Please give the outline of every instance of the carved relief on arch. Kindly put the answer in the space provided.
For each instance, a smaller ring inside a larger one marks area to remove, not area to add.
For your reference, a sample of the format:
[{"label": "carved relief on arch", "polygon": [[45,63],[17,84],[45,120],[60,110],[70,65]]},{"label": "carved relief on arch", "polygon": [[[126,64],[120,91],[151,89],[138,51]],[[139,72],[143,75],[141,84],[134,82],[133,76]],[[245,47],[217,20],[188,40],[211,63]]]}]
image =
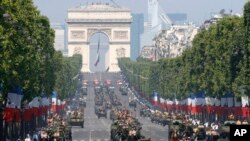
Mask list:
[{"label": "carved relief on arch", "polygon": [[102,29],[92,28],[87,30],[87,34],[88,40],[89,40],[91,36],[95,33],[102,32],[107,35],[110,40],[111,38],[111,29]]},{"label": "carved relief on arch", "polygon": [[74,54],[82,54],[81,47],[79,46],[78,46],[74,47],[73,55]]},{"label": "carved relief on arch", "polygon": [[85,37],[85,31],[83,30],[71,30],[70,33],[70,39],[84,39]]},{"label": "carved relief on arch", "polygon": [[118,48],[117,47],[116,52],[117,58],[120,58],[125,57],[125,53],[126,49],[122,47]]}]

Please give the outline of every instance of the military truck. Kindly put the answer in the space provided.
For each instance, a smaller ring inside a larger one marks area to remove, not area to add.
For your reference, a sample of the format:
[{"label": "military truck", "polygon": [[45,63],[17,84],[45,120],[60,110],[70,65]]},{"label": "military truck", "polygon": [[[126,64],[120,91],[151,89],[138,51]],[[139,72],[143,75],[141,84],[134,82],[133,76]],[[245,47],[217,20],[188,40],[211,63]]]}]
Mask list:
[{"label": "military truck", "polygon": [[69,113],[68,121],[69,125],[74,126],[82,126],[80,127],[84,128],[84,111],[82,110],[76,109],[78,110],[75,110]]}]

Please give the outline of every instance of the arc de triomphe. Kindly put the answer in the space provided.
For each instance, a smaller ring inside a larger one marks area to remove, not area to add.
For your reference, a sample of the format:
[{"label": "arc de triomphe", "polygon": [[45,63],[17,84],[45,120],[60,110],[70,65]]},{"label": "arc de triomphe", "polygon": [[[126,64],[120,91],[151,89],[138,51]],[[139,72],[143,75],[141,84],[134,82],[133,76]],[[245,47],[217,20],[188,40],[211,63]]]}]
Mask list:
[{"label": "arc de triomphe", "polygon": [[107,35],[109,39],[109,64],[105,65],[109,67],[109,72],[115,72],[120,71],[118,64],[117,58],[122,57],[130,57],[130,33],[131,15],[131,11],[125,8],[117,7],[107,4],[89,4],[91,5],[86,5],[73,8],[68,10],[68,17],[67,21],[68,25],[68,52],[70,57],[74,54],[81,54],[83,58],[82,72],[90,72],[90,60],[89,62],[90,56],[90,39],[92,35],[98,32],[101,32]]}]

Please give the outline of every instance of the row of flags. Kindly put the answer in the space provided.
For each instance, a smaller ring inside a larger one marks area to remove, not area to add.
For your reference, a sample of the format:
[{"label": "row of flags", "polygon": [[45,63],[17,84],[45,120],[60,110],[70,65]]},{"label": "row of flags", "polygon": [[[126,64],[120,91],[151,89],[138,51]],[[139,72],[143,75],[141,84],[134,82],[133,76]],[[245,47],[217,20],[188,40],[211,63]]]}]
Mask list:
[{"label": "row of flags", "polygon": [[20,110],[21,106],[21,102],[23,97],[23,93],[21,87],[13,87],[11,91],[8,93],[7,100],[7,105],[5,106],[13,108],[19,108]]},{"label": "row of flags", "polygon": [[4,120],[7,122],[20,122],[21,120],[25,121],[29,121],[35,117],[41,116],[42,115],[46,115],[48,111],[50,106],[50,102],[49,98],[45,97],[39,98],[41,97],[36,97],[31,101],[25,105],[24,109],[21,109],[19,103],[21,103],[22,98],[18,101],[14,99],[10,99],[14,97],[11,97],[16,93],[9,93],[8,96],[10,103],[8,103],[4,109]]},{"label": "row of flags", "polygon": [[166,99],[162,98],[157,92],[154,92],[151,96],[151,101],[153,105],[159,107],[163,109],[172,110],[179,110],[183,111],[190,112],[193,114],[203,113],[206,112],[211,113],[215,113],[219,115],[223,115],[231,113],[235,114],[236,116],[249,117],[250,117],[250,112],[249,101],[247,96],[243,96],[239,99],[235,98],[231,93],[227,93],[224,97],[220,98],[209,97],[205,97],[205,96],[204,92],[200,92],[195,95],[189,97],[185,99],[181,100],[174,98],[174,100]]},{"label": "row of flags", "polygon": [[174,98],[174,100],[164,99],[161,97],[160,97],[159,93],[155,92],[153,92],[151,96],[151,100],[153,105],[156,106],[162,104],[167,104],[184,105],[201,106],[210,105],[214,106],[233,107],[244,107],[249,106],[249,103],[248,96],[243,96],[239,99],[235,98],[231,93],[227,93],[224,97],[220,98],[206,97],[205,96],[204,92],[200,92],[195,95],[194,95],[182,100],[179,100]]},{"label": "row of flags", "polygon": [[[5,108],[4,109],[4,117],[3,117],[6,122],[19,122],[22,120],[26,121],[30,121],[32,118],[44,115],[46,115],[50,109],[52,113],[53,112],[57,112],[61,111],[65,108],[66,104],[66,102],[61,100],[57,98],[57,93],[54,91],[52,94],[52,99],[50,99],[47,97],[37,97],[33,98],[30,102],[24,102],[24,106],[22,110],[21,107],[21,102],[23,98],[23,93],[21,88],[19,87],[14,87],[8,94],[7,99],[7,103]],[[51,110],[50,108],[51,105]]]}]

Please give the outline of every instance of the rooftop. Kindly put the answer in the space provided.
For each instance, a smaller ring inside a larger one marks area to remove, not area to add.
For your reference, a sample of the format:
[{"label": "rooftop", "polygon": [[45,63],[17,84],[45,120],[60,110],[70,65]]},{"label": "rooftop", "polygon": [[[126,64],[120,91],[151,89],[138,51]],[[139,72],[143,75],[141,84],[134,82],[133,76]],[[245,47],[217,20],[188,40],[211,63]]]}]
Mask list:
[{"label": "rooftop", "polygon": [[86,11],[84,12],[89,11],[98,11],[103,12],[101,11],[109,12],[107,11],[114,12],[116,11],[121,12],[130,12],[130,9],[122,7],[115,6],[108,3],[102,4],[104,3],[93,3],[91,4],[81,5],[74,8],[71,8],[67,11],[71,12]]}]

